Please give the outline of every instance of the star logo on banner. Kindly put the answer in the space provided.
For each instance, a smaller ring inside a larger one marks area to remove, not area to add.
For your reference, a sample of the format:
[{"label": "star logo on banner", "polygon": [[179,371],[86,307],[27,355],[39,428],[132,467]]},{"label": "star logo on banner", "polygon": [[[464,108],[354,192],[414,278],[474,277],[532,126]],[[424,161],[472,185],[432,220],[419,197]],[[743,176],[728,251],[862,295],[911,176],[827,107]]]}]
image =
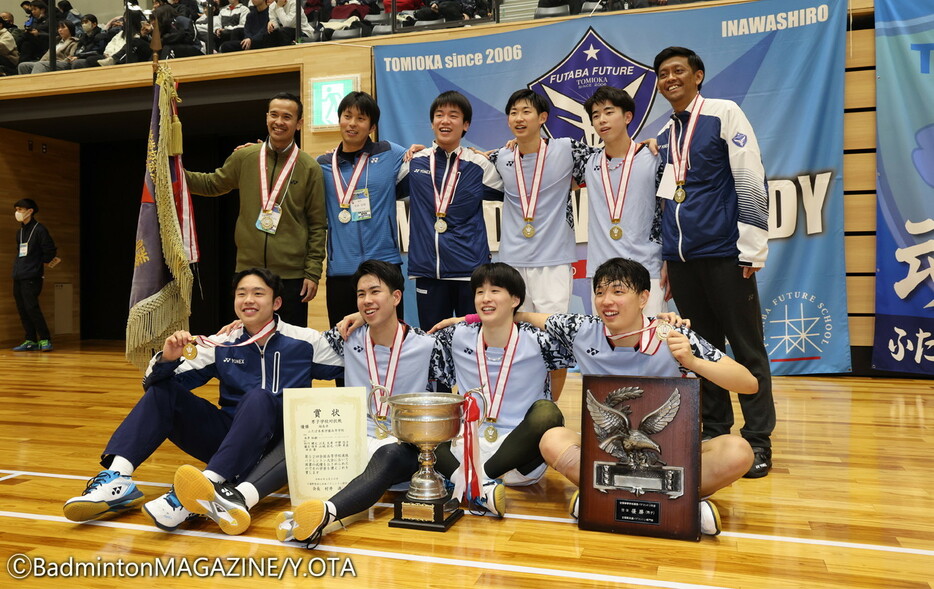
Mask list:
[{"label": "star logo on banner", "polygon": [[768,339],[775,341],[775,346],[768,352],[773,353],[783,347],[782,354],[798,353],[805,354],[809,346],[819,353],[823,350],[817,345],[821,338],[821,331],[819,323],[821,319],[819,315],[805,312],[804,304],[800,304],[800,309],[796,316],[791,315],[787,304],[784,309],[784,319],[774,319],[769,322],[784,327],[784,334],[772,336]]},{"label": "star logo on banner", "polygon": [[594,147],[602,146],[602,140],[590,124],[590,115],[582,106],[600,86],[609,85],[625,89],[635,101],[635,109],[633,119],[628,128],[630,136],[636,137],[644,124],[654,102],[656,77],[652,68],[621,53],[599,36],[593,28],[589,28],[567,56],[538,78],[528,84],[528,88],[544,97],[550,106],[550,115],[544,126],[546,133],[552,137],[570,137]]}]

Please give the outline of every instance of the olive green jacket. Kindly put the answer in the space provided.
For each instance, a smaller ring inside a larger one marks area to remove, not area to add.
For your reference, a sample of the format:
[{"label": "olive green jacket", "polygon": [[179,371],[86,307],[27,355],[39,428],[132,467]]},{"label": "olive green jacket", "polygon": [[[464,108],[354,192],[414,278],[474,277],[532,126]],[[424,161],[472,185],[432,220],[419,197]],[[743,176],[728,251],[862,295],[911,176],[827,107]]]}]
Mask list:
[{"label": "olive green jacket", "polygon": [[322,267],[325,250],[327,226],[322,169],[308,153],[300,152],[290,179],[276,201],[281,208],[281,217],[275,234],[268,234],[256,228],[256,223],[262,208],[258,155],[264,150],[267,164],[267,185],[271,189],[275,178],[285,164],[291,152],[278,153],[262,144],[247,146],[232,153],[221,167],[211,173],[186,172],[186,179],[191,193],[206,196],[219,196],[236,189],[240,190],[240,210],[234,235],[237,248],[237,271],[253,267],[265,267],[286,279],[307,278],[317,283],[322,275]]}]

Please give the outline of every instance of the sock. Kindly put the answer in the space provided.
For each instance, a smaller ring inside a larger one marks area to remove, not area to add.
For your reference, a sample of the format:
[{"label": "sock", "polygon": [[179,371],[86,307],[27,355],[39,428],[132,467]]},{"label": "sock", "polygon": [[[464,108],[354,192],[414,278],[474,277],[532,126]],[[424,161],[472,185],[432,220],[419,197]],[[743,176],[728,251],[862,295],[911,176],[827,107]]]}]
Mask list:
[{"label": "sock", "polygon": [[135,469],[133,465],[128,460],[121,456],[114,456],[109,469],[120,473],[125,476],[130,477],[133,473]]},{"label": "sock", "polygon": [[255,486],[247,481],[236,485],[235,489],[240,492],[243,497],[248,510],[253,508],[257,504],[260,499],[258,492]]},{"label": "sock", "polygon": [[203,471],[203,475],[210,480],[215,483],[224,483],[226,480],[226,478],[213,471],[209,470]]}]

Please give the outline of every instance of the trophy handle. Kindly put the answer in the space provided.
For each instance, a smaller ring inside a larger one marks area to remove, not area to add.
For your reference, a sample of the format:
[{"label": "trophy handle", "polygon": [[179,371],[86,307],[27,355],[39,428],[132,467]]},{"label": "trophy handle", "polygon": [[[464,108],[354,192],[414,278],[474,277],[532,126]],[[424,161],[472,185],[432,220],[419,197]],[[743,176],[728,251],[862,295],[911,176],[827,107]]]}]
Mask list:
[{"label": "trophy handle", "polygon": [[368,402],[367,411],[370,418],[378,429],[389,435],[392,433],[390,431],[375,414],[379,412],[376,410],[377,390],[379,394],[380,403],[384,401],[390,396],[389,390],[386,387],[373,383],[371,385],[371,391]]},{"label": "trophy handle", "polygon": [[464,397],[475,395],[478,397],[483,407],[481,423],[486,421],[489,417],[489,407],[486,400],[485,396],[483,394],[483,387],[482,386],[466,391]]}]

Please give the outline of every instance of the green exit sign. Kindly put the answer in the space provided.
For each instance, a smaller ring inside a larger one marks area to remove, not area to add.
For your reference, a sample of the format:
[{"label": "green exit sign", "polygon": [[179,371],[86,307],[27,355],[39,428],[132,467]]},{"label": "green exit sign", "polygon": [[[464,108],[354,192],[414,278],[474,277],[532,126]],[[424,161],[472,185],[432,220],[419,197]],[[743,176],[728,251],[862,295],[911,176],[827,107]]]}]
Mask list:
[{"label": "green exit sign", "polygon": [[338,106],[345,95],[359,89],[360,82],[359,75],[350,77],[314,78],[310,79],[310,93],[312,101],[312,112],[311,125],[313,130],[318,130],[339,127]]}]

